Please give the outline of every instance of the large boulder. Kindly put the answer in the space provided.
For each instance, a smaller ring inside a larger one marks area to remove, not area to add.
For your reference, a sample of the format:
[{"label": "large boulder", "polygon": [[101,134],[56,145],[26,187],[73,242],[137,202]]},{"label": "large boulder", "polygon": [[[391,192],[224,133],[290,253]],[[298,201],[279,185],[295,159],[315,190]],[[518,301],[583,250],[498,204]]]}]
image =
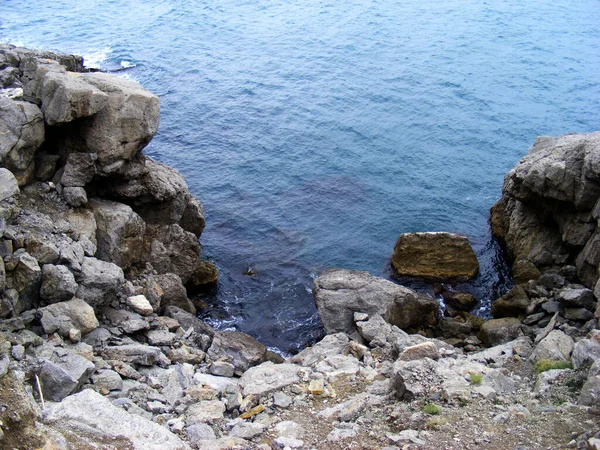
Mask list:
[{"label": "large boulder", "polygon": [[455,279],[464,280],[472,278],[476,275],[479,269],[477,258],[467,238],[458,234],[437,232],[429,232],[425,233],[411,233],[401,234],[397,240],[392,258],[392,264],[398,275],[403,276],[419,277],[437,280],[444,280]]},{"label": "large boulder", "polygon": [[37,302],[39,298],[39,294],[42,278],[42,272],[37,260],[28,253],[21,249],[13,254],[13,258],[16,265],[13,270],[10,277],[7,277],[7,283],[8,287],[16,290],[19,295],[19,304],[15,311],[15,315],[32,308]]},{"label": "large boulder", "polygon": [[518,318],[507,318],[495,319],[484,322],[477,337],[486,345],[491,347],[511,341],[517,338],[521,333],[521,323]]},{"label": "large boulder", "polygon": [[113,263],[124,269],[141,260],[143,252],[143,237],[146,229],[145,224],[141,217],[137,214],[127,205],[113,201],[93,199],[89,202],[90,208],[93,212],[97,226],[96,234],[97,244],[97,251],[96,256],[100,259]]},{"label": "large boulder", "polygon": [[600,210],[598,201],[600,194],[600,132],[589,134],[571,134],[558,137],[538,137],[528,154],[505,176],[501,199],[492,207],[491,218],[492,234],[506,246],[510,258],[520,263],[514,267],[521,267],[528,262],[543,272],[545,268],[555,265],[576,265],[578,278],[589,288],[593,288],[598,278],[598,268],[600,260],[600,234],[597,221]]},{"label": "large boulder", "polygon": [[124,274],[122,269],[113,263],[103,261],[90,257],[85,257],[82,265],[80,277],[78,278],[79,286],[76,294],[78,298],[82,299],[95,308],[102,306],[112,301],[121,285],[124,283]]},{"label": "large boulder", "polygon": [[112,450],[127,448],[137,450],[161,450],[165,449],[180,450],[188,450],[190,447],[174,434],[169,431],[167,427],[162,426],[138,415],[128,413],[123,409],[113,405],[109,399],[89,389],[67,398],[51,407],[44,417],[44,422],[52,428],[69,436],[69,442],[75,442],[74,448],[98,448],[99,443],[101,448]]},{"label": "large boulder", "polygon": [[157,131],[159,119],[159,100],[157,96],[144,89],[136,82],[109,74],[96,72],[80,75],[81,80],[97,88],[108,96],[108,104],[81,126],[81,133],[88,151],[97,154],[100,167],[104,173],[114,173],[119,171],[125,162],[130,160],[147,145]]},{"label": "large boulder", "polygon": [[526,291],[522,285],[517,285],[506,294],[495,301],[491,307],[491,312],[495,318],[512,317],[525,313],[530,303],[529,297]]},{"label": "large boulder", "polygon": [[244,372],[249,368],[265,361],[267,351],[266,347],[255,339],[245,333],[233,331],[226,331],[222,332],[216,332],[213,337],[212,344],[208,350],[208,356],[214,360],[222,358],[226,358],[230,359],[237,373],[240,374]]},{"label": "large boulder", "polygon": [[2,168],[0,166],[0,202],[11,198],[20,193],[17,179],[14,176],[8,169]]},{"label": "large boulder", "polygon": [[[149,223],[167,225],[180,222],[187,208],[190,196],[183,176],[176,170],[145,155],[145,174],[138,178],[113,185],[109,187],[110,193],[128,203]],[[194,212],[190,210],[188,217],[192,216]]]},{"label": "large boulder", "polygon": [[365,272],[340,269],[330,269],[314,280],[313,287],[313,293],[318,311],[326,333],[344,332],[350,334],[356,330],[354,319],[354,312],[366,313],[370,315],[378,314],[384,317],[386,321],[403,329],[422,326],[435,325],[439,308],[438,302],[432,298],[418,294],[407,288]]},{"label": "large boulder", "polygon": [[4,166],[10,170],[17,173],[25,172],[29,168],[33,168],[34,154],[44,141],[45,134],[42,114],[39,108],[34,104],[22,101],[16,101],[0,96],[0,166]]},{"label": "large boulder", "polygon": [[72,329],[77,330],[84,336],[99,327],[99,323],[95,315],[93,308],[81,299],[74,299],[69,301],[57,303],[38,309],[37,314],[41,317],[40,320],[43,330],[47,335],[57,332],[63,336],[68,336]]},{"label": "large boulder", "polygon": [[185,285],[187,283],[196,268],[199,261],[201,248],[197,238],[195,235],[184,230],[177,224],[170,225],[160,225],[148,226],[145,239],[149,249],[147,260],[158,273],[176,273]]},{"label": "large boulder", "polygon": [[40,290],[40,297],[45,300],[51,303],[59,302],[72,299],[76,292],[78,287],[73,274],[66,266],[47,264],[42,267],[42,282]]},{"label": "large boulder", "polygon": [[48,399],[54,401],[60,401],[81,387],[90,377],[95,370],[95,367],[93,363],[81,356],[73,353],[68,352],[63,355],[58,356],[55,352],[50,360],[43,360],[40,370],[40,378],[44,396]]},{"label": "large boulder", "polygon": [[40,101],[45,120],[48,125],[70,122],[78,118],[91,116],[105,107],[108,102],[108,95],[82,79],[79,73],[67,72],[65,68],[57,64],[38,64],[32,80],[25,88]]},{"label": "large boulder", "polygon": [[557,330],[553,330],[543,339],[539,342],[530,357],[531,361],[548,360],[556,360],[569,361],[574,348],[574,342],[572,338],[561,331]]}]

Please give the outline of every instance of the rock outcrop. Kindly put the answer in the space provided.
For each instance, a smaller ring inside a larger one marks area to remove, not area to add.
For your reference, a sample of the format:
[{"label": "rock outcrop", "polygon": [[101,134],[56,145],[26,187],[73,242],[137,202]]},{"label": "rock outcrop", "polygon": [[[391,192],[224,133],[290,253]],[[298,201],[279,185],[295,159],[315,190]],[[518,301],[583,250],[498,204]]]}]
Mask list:
[{"label": "rock outcrop", "polygon": [[555,266],[574,265],[580,282],[593,290],[599,277],[598,268],[600,261],[600,232],[598,226],[600,211],[600,132],[589,134],[571,134],[555,138],[539,136],[527,155],[506,175],[501,198],[492,209],[491,223],[493,235],[504,243],[516,268],[530,263],[542,273]]},{"label": "rock outcrop", "polygon": [[321,321],[327,333],[344,332],[350,334],[356,330],[354,319],[354,313],[378,314],[382,316],[390,323],[404,329],[432,326],[436,324],[439,305],[435,299],[417,293],[407,288],[384,279],[375,277],[366,272],[337,269],[330,269],[315,279],[313,286],[313,293]]}]

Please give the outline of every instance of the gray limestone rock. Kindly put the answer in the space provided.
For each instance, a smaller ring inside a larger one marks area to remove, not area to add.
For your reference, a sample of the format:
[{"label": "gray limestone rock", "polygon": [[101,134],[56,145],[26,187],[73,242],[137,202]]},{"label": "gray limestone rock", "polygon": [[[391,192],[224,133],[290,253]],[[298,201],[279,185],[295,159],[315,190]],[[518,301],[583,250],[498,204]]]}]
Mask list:
[{"label": "gray limestone rock", "polygon": [[495,318],[510,317],[515,317],[525,312],[530,304],[530,300],[525,289],[522,285],[517,285],[506,294],[492,303],[491,310],[492,313]]},{"label": "gray limestone rock", "polygon": [[107,441],[114,442],[124,441],[118,448],[131,448],[135,450],[189,450],[189,446],[165,427],[137,415],[130,414],[122,409],[113,405],[108,399],[91,390],[85,390],[80,393],[70,396],[58,404],[54,405],[44,416],[44,422],[59,430],[62,430],[70,436],[92,436],[92,443],[100,438]]},{"label": "gray limestone rock", "polygon": [[212,343],[207,353],[214,361],[222,357],[230,358],[235,368],[237,373],[243,373],[249,368],[265,361],[266,351],[266,347],[255,339],[245,333],[233,331],[216,332],[213,337]]},{"label": "gray limestone rock", "polygon": [[40,297],[49,302],[54,303],[72,299],[76,292],[78,287],[73,274],[66,266],[47,264],[42,267],[42,282],[40,290]]},{"label": "gray limestone rock", "polygon": [[551,360],[556,360],[569,361],[574,347],[574,343],[572,338],[561,331],[557,330],[553,330],[542,340],[537,345],[530,358],[534,362],[542,359]]},{"label": "gray limestone rock", "polygon": [[170,225],[160,225],[148,226],[145,239],[148,244],[150,249],[147,259],[158,273],[176,273],[185,285],[196,268],[200,257],[200,245],[195,235],[184,230],[177,224]]},{"label": "gray limestone rock", "polygon": [[39,309],[38,312],[41,316],[40,322],[46,334],[57,332],[63,336],[68,336],[70,330],[74,328],[80,331],[84,336],[97,328],[99,324],[92,307],[82,300],[76,298],[70,301],[56,303]]},{"label": "gray limestone rock", "polygon": [[493,346],[507,342],[517,338],[521,333],[520,327],[522,322],[515,318],[503,318],[501,319],[496,319],[487,321],[483,324],[477,337],[485,344],[488,346]]},{"label": "gray limestone rock", "polygon": [[116,360],[128,363],[138,364],[146,366],[153,366],[160,362],[163,358],[162,352],[159,348],[138,344],[128,344],[130,345],[113,346],[103,348],[100,352],[104,359],[111,360]]},{"label": "gray limestone rock", "polygon": [[81,79],[81,75],[77,73],[50,70],[46,71],[41,65],[38,71],[46,73],[36,73],[37,82],[36,97],[40,99],[45,120],[48,125],[70,122],[78,118],[92,116],[105,107],[108,102],[108,96],[100,90]]},{"label": "gray limestone rock", "polygon": [[197,199],[193,197],[190,197],[183,214],[181,218],[180,224],[183,229],[196,235],[197,236],[201,235],[205,227],[204,209],[202,203]]},{"label": "gray limestone rock", "polygon": [[274,364],[270,362],[266,362],[260,365],[250,368],[245,372],[240,379],[240,383],[244,396],[253,395],[264,395],[295,383],[299,382],[300,367],[294,364]]},{"label": "gray limestone rock", "polygon": [[195,423],[185,428],[185,434],[188,441],[192,446],[196,446],[200,444],[200,441],[213,440],[217,438],[212,428],[208,425],[204,423]]},{"label": "gray limestone rock", "polygon": [[109,74],[97,72],[80,75],[81,79],[97,88],[108,96],[108,103],[85,124],[80,131],[89,152],[96,153],[102,170],[106,173],[113,173],[121,168],[124,162],[130,160],[143,148],[147,145],[157,131],[159,118],[159,100],[157,96],[145,90],[136,82]]},{"label": "gray limestone rock", "polygon": [[585,308],[591,311],[595,310],[596,302],[592,290],[585,288],[572,288],[568,287],[561,290],[556,297],[566,308]]},{"label": "gray limestone rock", "polygon": [[125,270],[132,264],[141,260],[143,249],[143,237],[146,227],[141,217],[125,204],[104,200],[92,199],[89,203],[94,214],[97,226],[96,236],[97,240],[97,255],[101,260],[112,262]]},{"label": "gray limestone rock", "polygon": [[93,383],[96,388],[101,389],[107,389],[108,391],[121,390],[123,387],[123,381],[121,377],[118,373],[114,371],[109,369],[100,370],[91,377]]},{"label": "gray limestone rock", "polygon": [[600,334],[597,333],[590,338],[580,340],[573,346],[572,359],[573,366],[577,369],[587,364],[592,365],[598,360],[600,360]]},{"label": "gray limestone rock", "polygon": [[225,404],[218,400],[205,400],[191,405],[186,412],[185,422],[190,425],[197,423],[206,423],[210,424],[223,418],[226,410]]},{"label": "gray limestone rock", "polygon": [[149,323],[141,316],[139,314],[125,310],[118,310],[110,307],[102,308],[102,312],[112,325],[120,328],[125,334],[133,334],[142,331],[148,330],[150,327]]},{"label": "gray limestone rock", "polygon": [[290,362],[301,365],[302,366],[309,367],[316,363],[317,363],[329,356],[341,354],[344,349],[349,343],[349,339],[347,335],[343,333],[336,333],[334,334],[326,335],[321,341],[305,349],[290,359]]},{"label": "gray limestone rock", "polygon": [[165,273],[156,277],[156,281],[164,293],[161,300],[161,306],[164,307],[174,306],[188,313],[192,314],[196,314],[196,309],[187,296],[187,292],[179,276],[173,273]]},{"label": "gray limestone rock", "polygon": [[596,375],[591,377],[587,379],[582,389],[578,400],[578,404],[586,406],[596,407],[600,402],[600,375]]},{"label": "gray limestone rock", "polygon": [[386,280],[375,277],[366,272],[362,272],[338,269],[331,269],[316,278],[313,285],[313,293],[320,317],[326,332],[329,334],[341,331],[349,334],[357,330],[353,318],[354,312],[362,312],[371,314],[379,314],[388,322],[401,328],[415,327],[436,324],[439,305],[435,299],[420,295],[409,289]]},{"label": "gray limestone rock", "polygon": [[65,201],[71,206],[76,208],[84,205],[88,203],[87,193],[83,187],[64,187],[62,190],[62,195]]},{"label": "gray limestone rock", "polygon": [[94,364],[77,354],[67,353],[61,357],[56,356],[51,360],[44,360],[41,366],[40,373],[40,377],[42,388],[45,398],[54,401],[60,401],[78,389],[88,380],[95,369]]},{"label": "gray limestone rock", "polygon": [[23,251],[18,253],[13,254],[17,263],[12,272],[11,276],[7,281],[8,286],[18,292],[19,296],[18,306],[15,306],[15,313],[17,314],[30,309],[36,304],[38,300],[42,277],[42,271],[36,259],[26,252]]},{"label": "gray limestone rock", "polygon": [[151,330],[146,333],[146,336],[150,345],[157,346],[169,346],[173,344],[176,338],[176,335],[166,330],[156,329],[158,330]]},{"label": "gray limestone rock", "polygon": [[76,295],[94,307],[98,307],[106,304],[111,301],[124,280],[123,270],[115,264],[90,257],[85,257],[82,266],[81,274],[79,280],[79,287]]},{"label": "gray limestone rock", "polygon": [[0,167],[0,202],[4,201],[13,197],[20,192],[17,180],[12,173],[7,168]]},{"label": "gray limestone rock", "polygon": [[62,175],[60,179],[61,184],[66,187],[85,187],[93,178],[96,174],[96,170],[95,163],[97,159],[97,155],[92,153],[70,153],[67,157],[67,161],[63,169]]},{"label": "gray limestone rock", "polygon": [[0,97],[0,164],[12,171],[24,171],[32,164],[35,152],[44,141],[44,126],[42,113],[36,105],[28,102],[11,100],[5,97]]}]

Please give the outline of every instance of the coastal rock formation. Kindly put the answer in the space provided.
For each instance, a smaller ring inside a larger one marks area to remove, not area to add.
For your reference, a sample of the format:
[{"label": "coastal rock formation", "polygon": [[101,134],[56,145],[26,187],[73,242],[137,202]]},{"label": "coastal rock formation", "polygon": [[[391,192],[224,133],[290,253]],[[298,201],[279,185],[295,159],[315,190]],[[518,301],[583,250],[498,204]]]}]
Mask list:
[{"label": "coastal rock formation", "polygon": [[404,329],[435,325],[439,306],[436,300],[430,297],[420,295],[409,289],[387,280],[375,277],[366,272],[337,269],[330,269],[315,279],[313,286],[313,293],[320,317],[326,332],[330,334],[342,331],[350,334],[357,329],[354,323],[354,313],[378,314],[382,316],[390,323]]},{"label": "coastal rock formation", "polygon": [[397,240],[392,258],[392,265],[399,276],[419,277],[438,281],[453,280],[466,280],[474,277],[480,268],[475,254],[467,238],[463,236],[451,233],[433,232],[413,233],[401,234]]},{"label": "coastal rock formation", "polygon": [[589,134],[571,134],[558,137],[538,137],[528,154],[506,175],[502,191],[502,197],[492,208],[491,222],[493,235],[504,243],[516,269],[530,263],[542,273],[555,266],[574,265],[580,282],[593,290],[599,277],[598,268],[600,261],[600,232],[598,228],[600,213],[600,132]]}]

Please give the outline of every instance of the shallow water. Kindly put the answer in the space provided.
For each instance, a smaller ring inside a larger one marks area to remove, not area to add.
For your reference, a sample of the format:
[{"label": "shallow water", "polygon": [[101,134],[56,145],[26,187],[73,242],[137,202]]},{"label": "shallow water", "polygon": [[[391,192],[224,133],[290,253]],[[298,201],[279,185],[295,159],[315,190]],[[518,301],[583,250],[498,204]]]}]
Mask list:
[{"label": "shallow water", "polygon": [[451,231],[468,234],[481,262],[481,275],[468,288],[480,298],[481,314],[508,284],[487,224],[490,206],[499,198],[504,174],[524,155],[536,136],[600,130],[600,6],[596,0],[546,2],[539,0],[482,1],[470,0],[351,0],[341,3],[318,0],[231,0],[213,1],[115,0],[45,1],[8,0],[0,3],[0,40],[32,47],[85,54],[87,62],[134,79],[161,97],[161,126],[146,153],[181,170],[194,194],[204,202],[208,226],[202,238],[204,256],[216,263],[222,272],[218,290],[206,296],[205,316],[219,327],[236,327],[283,351],[292,351],[318,336],[320,329],[310,290],[314,275],[333,265],[389,276],[389,261],[398,233],[416,231]]}]

